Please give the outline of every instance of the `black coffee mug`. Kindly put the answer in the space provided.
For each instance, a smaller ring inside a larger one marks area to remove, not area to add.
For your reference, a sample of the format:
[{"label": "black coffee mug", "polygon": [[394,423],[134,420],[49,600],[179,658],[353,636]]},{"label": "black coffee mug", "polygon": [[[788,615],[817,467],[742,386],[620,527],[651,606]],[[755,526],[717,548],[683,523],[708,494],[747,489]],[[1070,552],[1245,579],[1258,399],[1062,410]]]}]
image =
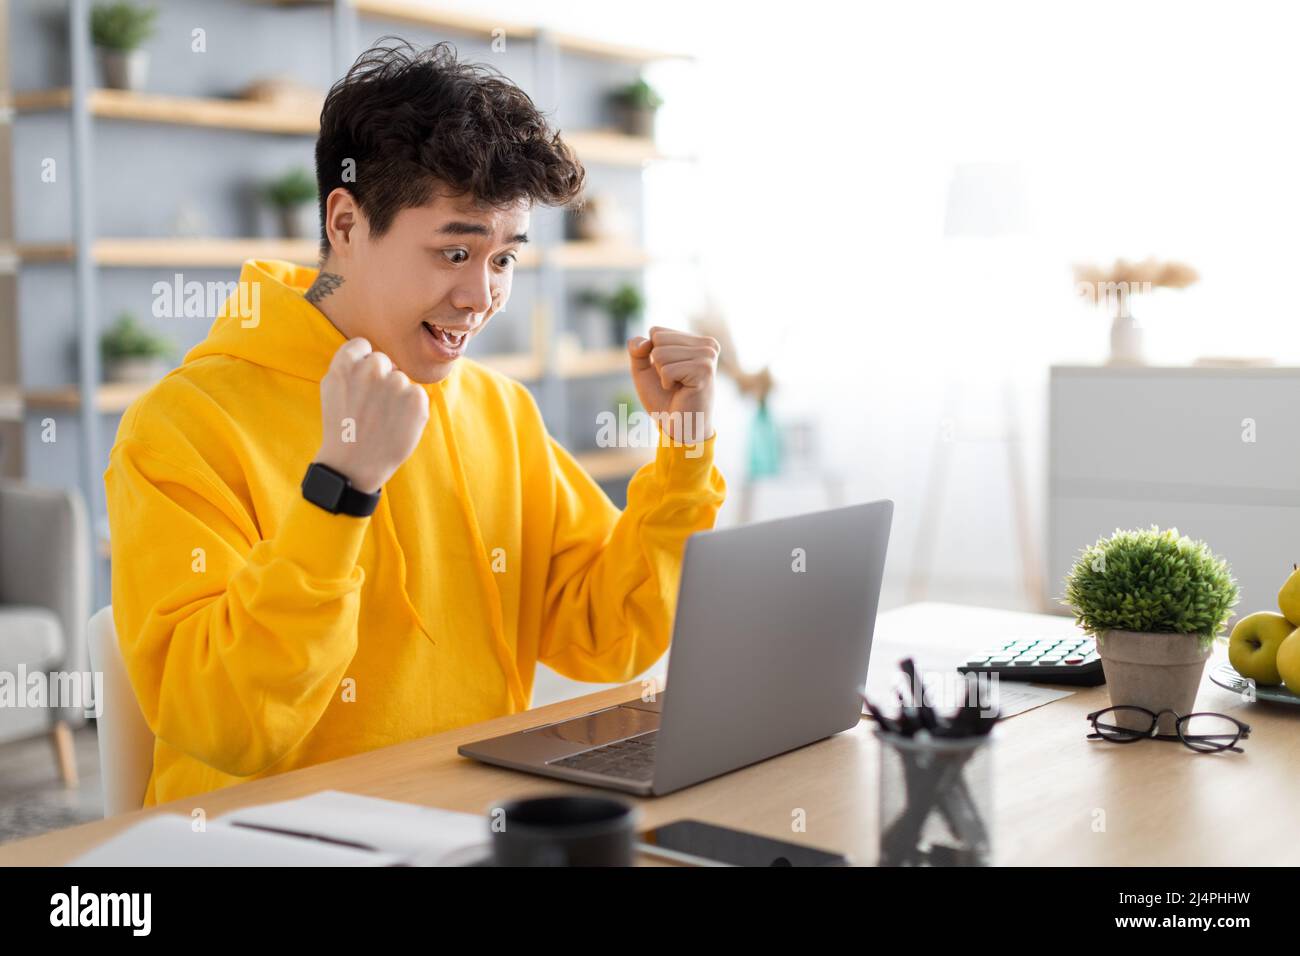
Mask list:
[{"label": "black coffee mug", "polygon": [[491,864],[497,866],[630,866],[633,861],[637,812],[634,806],[616,799],[594,796],[561,795],[527,798],[511,801],[491,811],[492,845]]}]

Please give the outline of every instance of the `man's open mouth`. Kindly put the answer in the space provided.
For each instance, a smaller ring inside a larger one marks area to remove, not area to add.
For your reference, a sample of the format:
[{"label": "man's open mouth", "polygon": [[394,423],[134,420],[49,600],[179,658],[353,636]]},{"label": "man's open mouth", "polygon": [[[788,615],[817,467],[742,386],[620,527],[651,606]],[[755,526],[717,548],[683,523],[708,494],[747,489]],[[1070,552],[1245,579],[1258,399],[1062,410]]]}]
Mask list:
[{"label": "man's open mouth", "polygon": [[464,346],[469,336],[468,330],[450,330],[424,321],[423,327],[433,338],[437,342],[449,351],[457,352]]}]

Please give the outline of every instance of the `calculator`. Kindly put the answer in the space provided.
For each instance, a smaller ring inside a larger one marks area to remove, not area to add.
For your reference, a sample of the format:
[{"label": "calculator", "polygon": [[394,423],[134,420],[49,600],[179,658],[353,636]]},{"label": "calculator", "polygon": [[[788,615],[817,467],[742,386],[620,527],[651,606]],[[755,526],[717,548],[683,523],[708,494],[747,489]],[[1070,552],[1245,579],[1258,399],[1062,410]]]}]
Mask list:
[{"label": "calculator", "polygon": [[1106,682],[1103,666],[1093,638],[1083,636],[1062,638],[1022,638],[1008,640],[1000,646],[971,656],[958,669],[960,673],[997,674],[999,679],[1088,686],[1095,686]]}]

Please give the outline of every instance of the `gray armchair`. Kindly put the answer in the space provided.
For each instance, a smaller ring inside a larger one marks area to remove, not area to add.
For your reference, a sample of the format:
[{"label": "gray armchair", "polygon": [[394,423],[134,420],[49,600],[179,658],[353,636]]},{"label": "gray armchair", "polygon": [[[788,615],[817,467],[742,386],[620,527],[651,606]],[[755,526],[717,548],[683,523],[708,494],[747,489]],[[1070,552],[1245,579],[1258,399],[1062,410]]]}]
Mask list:
[{"label": "gray armchair", "polygon": [[[0,480],[0,670],[16,676],[21,665],[28,674],[38,672],[86,673],[89,668],[85,637],[90,585],[90,542],[84,503],[78,493]],[[24,707],[0,707],[0,743],[45,733],[52,734],[63,780],[69,787],[78,784],[71,729],[86,722],[82,706],[33,708]]]}]

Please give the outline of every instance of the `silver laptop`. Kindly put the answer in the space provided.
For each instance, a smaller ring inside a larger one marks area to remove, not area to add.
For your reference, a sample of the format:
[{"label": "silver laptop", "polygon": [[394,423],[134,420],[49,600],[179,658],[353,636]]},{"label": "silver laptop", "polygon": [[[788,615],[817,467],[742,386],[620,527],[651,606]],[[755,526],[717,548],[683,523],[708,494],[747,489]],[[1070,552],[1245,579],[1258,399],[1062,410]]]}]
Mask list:
[{"label": "silver laptop", "polygon": [[886,500],[690,536],[685,551],[665,690],[653,700],[636,700],[554,723],[460,746],[460,755],[516,770],[644,795],[665,794],[812,743],[855,726],[859,720],[894,503]]}]

